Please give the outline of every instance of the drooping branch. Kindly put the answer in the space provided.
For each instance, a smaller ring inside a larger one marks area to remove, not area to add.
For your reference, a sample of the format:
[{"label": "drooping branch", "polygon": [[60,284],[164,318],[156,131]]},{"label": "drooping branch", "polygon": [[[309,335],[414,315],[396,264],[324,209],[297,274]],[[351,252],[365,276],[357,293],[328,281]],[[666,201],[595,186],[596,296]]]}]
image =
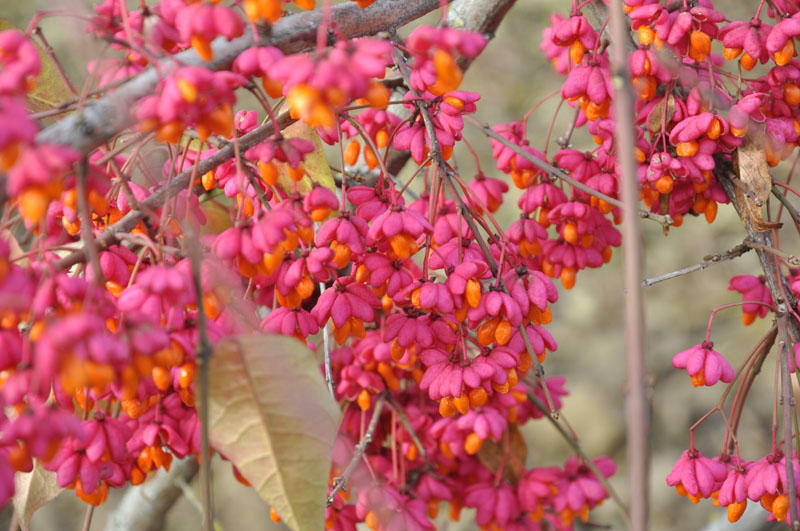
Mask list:
[{"label": "drooping branch", "polygon": [[[211,62],[203,62],[193,50],[187,50],[178,54],[157,68],[151,67],[109,94],[90,103],[81,109],[43,130],[36,137],[37,143],[46,143],[68,145],[85,154],[100,146],[121,132],[135,124],[134,107],[135,102],[150,93],[164,75],[177,65],[203,65],[213,70],[225,69],[243,51],[254,45],[253,35],[249,33],[229,42],[220,37],[212,43],[214,58]],[[362,10],[352,1],[332,7],[332,23],[344,38],[362,37],[397,28],[439,7],[439,0],[381,0]],[[275,46],[286,53],[296,53],[313,47],[316,43],[317,30],[322,20],[322,10],[318,9],[282,18],[261,35],[259,44]]]}]

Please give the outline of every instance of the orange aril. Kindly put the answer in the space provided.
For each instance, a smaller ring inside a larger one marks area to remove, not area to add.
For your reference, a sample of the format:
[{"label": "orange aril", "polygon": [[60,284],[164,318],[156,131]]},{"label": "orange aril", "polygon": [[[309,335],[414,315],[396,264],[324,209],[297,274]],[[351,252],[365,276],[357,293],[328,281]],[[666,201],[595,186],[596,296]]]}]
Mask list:
[{"label": "orange aril", "polygon": [[575,284],[576,278],[576,272],[575,268],[571,267],[564,267],[561,272],[560,277],[562,284],[565,289],[569,290],[573,288]]},{"label": "orange aril", "polygon": [[676,147],[676,151],[678,156],[683,157],[691,157],[695,155],[699,150],[699,146],[698,142],[694,140],[679,143]]},{"label": "orange aril", "polygon": [[794,44],[792,38],[788,38],[782,49],[775,53],[773,56],[776,65],[780,66],[784,66],[791,60],[794,55],[795,49]]},{"label": "orange aril", "polygon": [[464,449],[467,454],[472,455],[477,454],[482,446],[483,441],[477,433],[473,432],[465,437],[464,445]]},{"label": "orange aril", "polygon": [[347,146],[344,153],[344,160],[347,165],[351,166],[355,165],[358,159],[360,151],[360,143],[356,140],[352,140]]}]

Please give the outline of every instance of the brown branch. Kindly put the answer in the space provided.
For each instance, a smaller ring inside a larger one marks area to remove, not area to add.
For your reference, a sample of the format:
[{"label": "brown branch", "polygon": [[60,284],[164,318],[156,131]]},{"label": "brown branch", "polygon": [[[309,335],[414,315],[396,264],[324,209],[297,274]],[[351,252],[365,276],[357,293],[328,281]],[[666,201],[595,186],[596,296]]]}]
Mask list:
[{"label": "brown branch", "polygon": [[123,531],[154,531],[162,529],[167,512],[181,496],[182,490],[177,480],[181,479],[189,482],[196,475],[199,467],[197,460],[193,456],[173,461],[169,471],[161,469],[151,478],[140,485],[128,488],[121,500],[109,516],[106,526],[106,530]]},{"label": "brown branch", "polygon": [[[203,62],[193,50],[187,50],[174,56],[172,61],[159,65],[158,69],[152,67],[121,86],[113,92],[91,103],[40,132],[36,138],[37,143],[47,143],[69,145],[85,155],[136,123],[133,111],[135,102],[150,93],[164,75],[177,65],[202,65],[213,70],[218,70],[228,67],[239,54],[254,45],[252,33],[248,31],[245,35],[229,42],[220,37],[212,43],[214,58],[211,62]],[[399,27],[439,7],[439,0],[382,0],[363,10],[352,2],[335,5],[332,10],[332,23],[345,39],[371,35]],[[262,36],[260,44],[276,46],[286,53],[300,52],[316,45],[316,33],[322,19],[322,10],[318,9],[282,18],[272,26],[267,35]]]},{"label": "brown branch", "polygon": [[628,65],[628,54],[626,43],[630,33],[630,27],[623,13],[622,0],[613,0],[609,6],[611,23],[611,54],[612,84],[615,88],[614,117],[616,136],[615,140],[616,156],[621,168],[622,194],[624,205],[623,214],[623,255],[625,296],[625,337],[627,368],[627,390],[626,403],[628,470],[630,493],[630,530],[641,531],[648,529],[649,452],[650,408],[647,392],[644,304],[641,282],[642,276],[642,247],[639,220],[635,214],[639,207],[638,186],[636,171],[634,125],[635,121],[634,106],[635,101]]},{"label": "brown branch", "polygon": [[200,474],[203,513],[202,526],[204,531],[210,531],[214,526],[212,493],[210,437],[209,408],[209,361],[212,354],[212,347],[207,332],[207,326],[203,295],[201,272],[202,250],[199,239],[190,221],[186,221],[184,229],[185,240],[191,267],[192,277],[197,310],[197,329],[199,338],[196,350],[196,361],[199,372],[196,390],[198,396],[197,411],[201,426]]},{"label": "brown branch", "polygon": [[[776,310],[776,319],[781,336],[781,346],[779,354],[778,368],[781,374],[781,399],[784,410],[784,453],[786,457],[787,479],[787,493],[790,500],[795,500],[797,488],[792,470],[794,460],[792,449],[793,431],[791,411],[795,405],[788,373],[787,349],[800,338],[800,323],[790,314],[797,305],[797,301],[791,293],[786,278],[782,275],[777,257],[772,250],[773,231],[759,231],[755,230],[747,214],[743,215],[743,211],[746,207],[737,203],[735,185],[732,179],[737,178],[730,161],[722,157],[716,157],[715,174],[743,222],[748,235],[746,243],[756,251]],[[796,503],[790,503],[787,523],[794,529],[800,529]]]},{"label": "brown branch", "polygon": [[753,249],[749,244],[742,243],[729,250],[724,253],[719,253],[706,256],[700,263],[668,273],[651,278],[645,280],[641,282],[642,287],[648,287],[666,280],[674,278],[697,271],[702,270],[710,266],[739,257]]}]

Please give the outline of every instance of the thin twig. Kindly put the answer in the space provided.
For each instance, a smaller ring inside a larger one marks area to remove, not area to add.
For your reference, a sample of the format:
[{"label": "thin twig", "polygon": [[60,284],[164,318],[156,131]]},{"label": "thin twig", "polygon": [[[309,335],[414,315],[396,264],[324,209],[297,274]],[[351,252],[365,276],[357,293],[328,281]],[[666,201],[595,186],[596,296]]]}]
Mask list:
[{"label": "thin twig", "polygon": [[[497,141],[510,149],[552,177],[559,179],[584,192],[591,196],[601,199],[612,205],[623,208],[622,201],[602,193],[570,177],[567,173],[543,161],[527,152],[492,129],[488,125],[469,115],[463,115],[464,120],[469,122],[479,129],[487,136]],[[672,218],[668,215],[657,214],[643,209],[638,209],[639,216],[656,221],[666,227],[673,224]]]},{"label": "thin twig", "polygon": [[76,187],[77,203],[81,237],[84,241],[84,247],[88,252],[90,263],[92,267],[93,277],[93,282],[95,286],[103,286],[105,282],[99,256],[98,246],[94,237],[91,218],[91,214],[89,209],[87,184],[88,162],[87,157],[83,156],[79,164],[79,169],[76,181]]},{"label": "thin twig", "polygon": [[197,344],[196,363],[198,367],[199,379],[195,394],[199,394],[198,413],[201,429],[200,477],[203,507],[203,531],[210,531],[213,527],[213,512],[211,490],[211,481],[209,419],[209,398],[208,394],[209,380],[209,362],[212,352],[211,344],[208,337],[201,276],[202,249],[191,222],[187,220],[184,230],[187,253],[190,261],[197,308],[197,327],[199,339]]},{"label": "thin twig", "polygon": [[773,184],[772,188],[772,192],[775,196],[781,203],[786,209],[789,213],[796,225],[800,226],[800,214],[794,206],[786,197],[777,186]]},{"label": "thin twig", "polygon": [[742,256],[753,248],[745,243],[738,245],[731,249],[723,253],[719,253],[706,256],[702,262],[668,273],[647,279],[641,282],[642,287],[648,287],[666,280],[678,277],[697,271],[702,270],[710,266],[724,262]]},{"label": "thin twig", "polygon": [[751,239],[746,239],[743,243],[749,247],[769,253],[786,261],[789,265],[796,266],[800,265],[800,259],[793,255],[774,247],[750,240]]},{"label": "thin twig", "polygon": [[397,414],[399,419],[409,434],[412,440],[417,447],[419,454],[422,456],[423,460],[427,460],[427,452],[410,423],[409,419],[400,405],[389,395],[389,404]]},{"label": "thin twig", "polygon": [[[786,315],[778,316],[781,339],[779,346],[779,362],[781,378],[781,400],[783,412],[784,444],[785,467],[788,478],[794,476],[794,459],[792,448],[793,433],[792,414],[795,404],[788,362],[789,354],[789,346],[788,333],[785,321]],[[789,518],[787,522],[793,530],[800,529],[796,499],[796,491],[797,487],[794,480],[787,480],[787,493],[790,501],[789,508]]]},{"label": "thin twig", "polygon": [[373,415],[367,428],[361,440],[355,447],[353,456],[341,476],[334,478],[332,482],[332,488],[327,500],[327,505],[330,506],[333,502],[337,493],[341,490],[346,489],[346,484],[349,478],[355,470],[358,463],[363,456],[367,448],[372,441],[386,400],[386,395],[381,394],[375,404]]},{"label": "thin twig", "polygon": [[[322,332],[323,336],[324,360],[323,358],[324,366],[324,376],[326,384],[331,395],[335,398],[335,388],[333,380],[331,360],[331,355],[330,332],[327,321],[323,326]],[[326,288],[324,282],[319,282],[320,293],[324,292]]]}]

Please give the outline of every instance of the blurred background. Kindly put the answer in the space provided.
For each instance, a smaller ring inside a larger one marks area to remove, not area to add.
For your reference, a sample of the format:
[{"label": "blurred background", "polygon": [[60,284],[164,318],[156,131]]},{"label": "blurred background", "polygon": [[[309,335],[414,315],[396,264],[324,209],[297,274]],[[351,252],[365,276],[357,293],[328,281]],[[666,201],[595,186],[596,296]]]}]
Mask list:
[{"label": "blurred background", "polygon": [[[652,529],[727,529],[726,510],[714,507],[706,500],[695,506],[666,485],[665,478],[689,442],[689,427],[718,402],[723,387],[693,389],[685,373],[671,368],[672,355],[703,341],[711,308],[741,299],[737,293],[726,291],[732,275],[761,273],[754,252],[740,258],[645,288],[648,362],[652,384],[652,434],[651,517]],[[627,500],[624,407],[625,375],[621,254],[617,249],[610,264],[600,269],[580,272],[576,287],[568,292],[560,287],[560,299],[553,307],[553,321],[548,327],[560,346],[557,352],[549,354],[544,367],[548,376],[565,375],[570,394],[564,401],[563,414],[580,437],[583,448],[589,456],[609,455],[615,459],[619,471],[610,481]],[[552,12],[568,13],[570,0],[517,1],[486,50],[467,72],[462,89],[481,93],[476,117],[492,124],[517,120],[545,96],[560,88],[562,81],[539,50],[542,32]],[[700,262],[705,255],[724,252],[740,243],[746,235],[733,208],[724,204],[712,226],[703,219],[686,216],[684,224],[665,235],[657,223],[643,219],[645,275],[650,278]],[[253,491],[235,482],[227,463],[214,461],[214,493],[217,518],[224,529],[272,529],[267,507]],[[757,459],[770,451],[775,356],[769,356],[750,394],[739,430],[740,451],[745,459]],[[100,48],[84,33],[81,21],[60,16],[44,18],[40,25],[77,87],[85,80],[87,63]],[[722,311],[715,319],[711,339],[735,367],[744,359],[770,325],[764,319],[743,328],[740,308]],[[529,445],[527,466],[562,466],[570,451],[550,425],[542,421],[526,424],[524,432]],[[84,507],[69,490],[35,515],[31,529],[79,529],[84,516]],[[557,115],[558,96],[544,102],[527,123],[531,145],[544,151],[545,133],[555,116],[550,153],[557,151],[554,140],[565,133],[573,113],[565,104]],[[4,0],[0,15],[24,30],[36,10],[47,9],[89,14],[91,3],[74,0],[14,2]],[[190,497],[183,497],[170,511],[165,530],[199,529],[200,514]],[[696,445],[706,456],[720,453],[725,425],[717,414],[696,431]],[[483,171],[489,176],[502,177],[491,158],[488,139],[467,125],[465,136],[480,154]],[[593,524],[616,529],[624,527],[610,501],[591,513]],[[731,1],[715,3],[730,19],[754,12],[755,3]],[[761,513],[736,525],[732,529],[765,529],[766,512],[751,502],[748,512]],[[112,493],[105,505],[96,510],[92,529],[104,529],[108,512],[115,508],[121,493]],[[498,218],[505,227],[518,217],[514,185]],[[475,174],[473,159],[463,147],[454,155],[465,178]],[[471,513],[463,511],[460,525],[440,520],[440,529],[473,529]],[[578,130],[571,141],[576,149],[595,147],[587,133]],[[798,254],[796,239],[783,246],[788,253]],[[789,168],[779,166],[773,175],[783,179]],[[3,514],[6,522],[11,515],[7,507]],[[433,15],[427,22],[436,23],[439,15]]]}]

